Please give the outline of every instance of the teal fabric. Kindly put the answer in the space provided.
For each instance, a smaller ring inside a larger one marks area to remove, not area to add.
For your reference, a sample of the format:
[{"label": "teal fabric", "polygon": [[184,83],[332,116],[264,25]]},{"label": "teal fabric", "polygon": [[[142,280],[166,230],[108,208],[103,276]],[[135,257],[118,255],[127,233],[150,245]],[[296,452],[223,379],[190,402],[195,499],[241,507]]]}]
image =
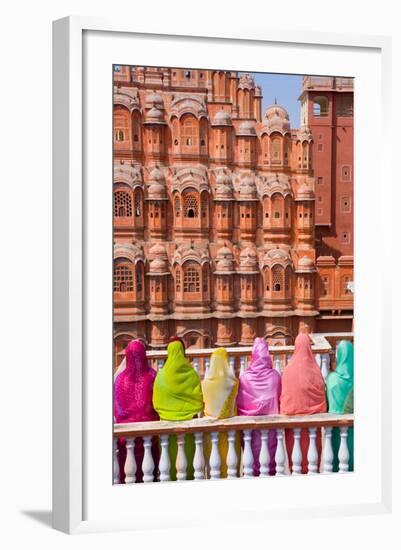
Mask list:
[{"label": "teal fabric", "polygon": [[[327,387],[328,413],[341,414],[353,413],[353,396],[354,374],[354,352],[353,345],[350,341],[342,340],[338,345],[336,355],[336,370],[330,373],[327,378]],[[333,471],[337,472],[339,468],[338,453],[340,445],[340,432],[339,428],[333,428],[332,435],[332,443],[334,456],[333,465]],[[347,441],[350,456],[349,463],[349,471],[353,471],[354,467],[354,454],[353,450],[354,428],[348,428]]]}]

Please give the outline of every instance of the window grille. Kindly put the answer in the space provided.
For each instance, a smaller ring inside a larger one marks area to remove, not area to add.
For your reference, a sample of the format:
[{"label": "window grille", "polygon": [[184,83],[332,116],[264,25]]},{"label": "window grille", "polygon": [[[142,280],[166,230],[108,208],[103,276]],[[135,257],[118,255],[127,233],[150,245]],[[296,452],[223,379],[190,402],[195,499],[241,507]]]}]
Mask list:
[{"label": "window grille", "polygon": [[186,195],[184,201],[184,217],[189,218],[197,218],[199,213],[198,212],[198,203],[197,198],[193,195]]},{"label": "window grille", "polygon": [[184,275],[184,282],[183,280],[184,288],[184,293],[196,293],[200,291],[200,277],[199,273],[196,269],[191,267],[186,269]]},{"label": "window grille", "polygon": [[131,268],[125,265],[117,265],[114,269],[114,292],[132,292],[134,288],[133,283],[133,276]]},{"label": "window grille", "polygon": [[119,217],[132,217],[132,202],[131,197],[129,193],[125,191],[116,191],[114,194],[114,216]]},{"label": "window grille", "polygon": [[282,290],[283,286],[283,268],[280,266],[274,266],[272,270],[273,289],[275,292],[279,292]]}]

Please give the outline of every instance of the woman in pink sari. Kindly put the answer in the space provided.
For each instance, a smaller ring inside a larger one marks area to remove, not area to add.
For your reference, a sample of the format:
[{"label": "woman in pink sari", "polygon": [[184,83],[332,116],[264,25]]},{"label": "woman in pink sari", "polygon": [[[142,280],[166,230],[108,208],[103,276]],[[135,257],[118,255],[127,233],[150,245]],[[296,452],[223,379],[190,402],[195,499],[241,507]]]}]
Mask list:
[{"label": "woman in pink sari", "polygon": [[[126,359],[126,367],[116,378],[114,384],[114,414],[116,423],[140,422],[158,420],[159,418],[153,407],[152,401],[153,385],[156,373],[149,365],[144,344],[138,340],[132,340],[125,349]],[[137,467],[136,482],[141,482],[143,477],[141,466],[144,454],[143,440],[136,437],[134,451]],[[126,455],[126,442],[121,437],[118,441],[120,476],[120,484],[125,482],[124,466]],[[156,437],[152,441],[152,454],[156,466],[158,464],[159,452]]]},{"label": "woman in pink sari", "polygon": [[[281,380],[280,374],[274,369],[267,342],[264,338],[256,338],[253,346],[251,362],[247,368],[240,377],[239,382],[239,388],[237,402],[238,414],[249,416],[278,414],[280,406]],[[252,449],[254,460],[254,464],[253,468],[255,477],[259,475],[260,471],[259,455],[261,446],[260,431],[252,431]],[[268,443],[270,459],[269,471],[270,475],[274,475],[276,465],[274,460],[277,444],[277,439],[274,430],[269,430]]]},{"label": "woman in pink sari", "polygon": [[[320,370],[314,358],[309,335],[305,333],[299,333],[295,341],[295,349],[292,357],[282,375],[282,388],[280,412],[285,415],[309,415],[323,413],[327,411],[325,384]],[[301,429],[302,473],[307,473],[308,469],[307,455],[309,443],[309,434],[307,429]],[[285,435],[290,470],[292,470],[292,462],[291,458],[294,443],[293,430],[287,429]],[[316,441],[318,452],[318,464],[320,464],[321,450],[321,430],[317,429]]]}]

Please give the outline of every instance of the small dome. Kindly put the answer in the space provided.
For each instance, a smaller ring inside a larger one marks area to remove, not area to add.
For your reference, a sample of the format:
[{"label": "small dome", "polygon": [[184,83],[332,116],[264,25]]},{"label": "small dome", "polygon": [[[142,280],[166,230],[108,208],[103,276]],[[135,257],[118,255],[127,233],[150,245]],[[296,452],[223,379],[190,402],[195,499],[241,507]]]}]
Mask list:
[{"label": "small dome", "polygon": [[245,121],[240,124],[240,125],[236,133],[237,136],[256,136],[255,123],[252,121]]},{"label": "small dome", "polygon": [[232,199],[233,197],[233,190],[232,181],[230,176],[223,173],[218,175],[216,179],[216,193],[215,198],[223,200]]},{"label": "small dome", "polygon": [[247,200],[253,200],[257,198],[256,195],[257,194],[254,179],[250,176],[245,176],[240,183],[239,188],[239,192],[240,200],[246,199]]},{"label": "small dome", "polygon": [[160,257],[157,257],[151,261],[150,264],[150,273],[166,273],[168,270],[168,266],[166,260],[165,260]]},{"label": "small dome", "polygon": [[238,86],[241,89],[252,89],[255,87],[255,83],[253,78],[250,74],[246,73],[246,74],[241,75],[239,79]]},{"label": "small dome", "polygon": [[227,246],[222,246],[217,252],[216,260],[216,264],[217,272],[232,271],[233,269],[233,255],[231,251]]},{"label": "small dome", "polygon": [[290,131],[290,122],[288,113],[285,108],[279,105],[275,104],[267,109],[264,115],[263,125],[263,129],[269,134],[275,131],[279,132],[283,134]]},{"label": "small dome", "polygon": [[159,257],[163,259],[167,259],[167,253],[165,248],[161,243],[157,243],[151,247],[149,251],[150,256],[153,258]]},{"label": "small dome", "polygon": [[156,165],[149,173],[148,183],[159,182],[164,182],[165,178],[163,173]]},{"label": "small dome", "polygon": [[149,185],[148,190],[148,198],[151,199],[162,199],[166,198],[166,189],[165,185],[159,182],[154,182]]},{"label": "small dome", "polygon": [[145,100],[145,104],[146,108],[151,108],[154,106],[159,109],[164,109],[163,99],[162,96],[154,91],[147,95]]},{"label": "small dome", "polygon": [[257,254],[256,250],[250,247],[247,247],[241,251],[240,256],[240,269],[244,271],[253,271],[257,270],[258,265],[257,264]]},{"label": "small dome", "polygon": [[310,258],[306,256],[303,256],[298,262],[297,271],[306,272],[311,272],[315,271],[315,266],[314,261]]},{"label": "small dome", "polygon": [[223,110],[219,110],[215,115],[212,122],[212,126],[232,126],[232,122],[229,113]]},{"label": "small dome", "polygon": [[164,119],[163,114],[159,109],[154,106],[147,112],[145,120],[145,124],[166,124],[165,120]]}]

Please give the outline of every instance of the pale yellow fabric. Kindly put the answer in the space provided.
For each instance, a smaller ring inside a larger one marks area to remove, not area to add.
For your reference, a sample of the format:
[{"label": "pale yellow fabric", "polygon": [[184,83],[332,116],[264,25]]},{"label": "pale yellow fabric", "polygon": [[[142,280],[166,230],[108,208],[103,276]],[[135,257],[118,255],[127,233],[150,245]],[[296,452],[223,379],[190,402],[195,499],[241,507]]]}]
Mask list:
[{"label": "pale yellow fabric", "polygon": [[[236,415],[236,400],[239,384],[238,380],[232,372],[230,367],[228,354],[224,348],[219,348],[212,353],[208,376],[202,381],[202,389],[205,407],[204,408],[205,416],[217,419],[229,418]],[[218,447],[221,460],[221,478],[227,477],[227,468],[226,461],[228,450],[228,438],[227,433],[219,433]],[[209,434],[205,434],[204,443],[205,456],[209,458],[211,451],[211,440]],[[236,443],[237,453],[239,453],[239,439]]]}]

